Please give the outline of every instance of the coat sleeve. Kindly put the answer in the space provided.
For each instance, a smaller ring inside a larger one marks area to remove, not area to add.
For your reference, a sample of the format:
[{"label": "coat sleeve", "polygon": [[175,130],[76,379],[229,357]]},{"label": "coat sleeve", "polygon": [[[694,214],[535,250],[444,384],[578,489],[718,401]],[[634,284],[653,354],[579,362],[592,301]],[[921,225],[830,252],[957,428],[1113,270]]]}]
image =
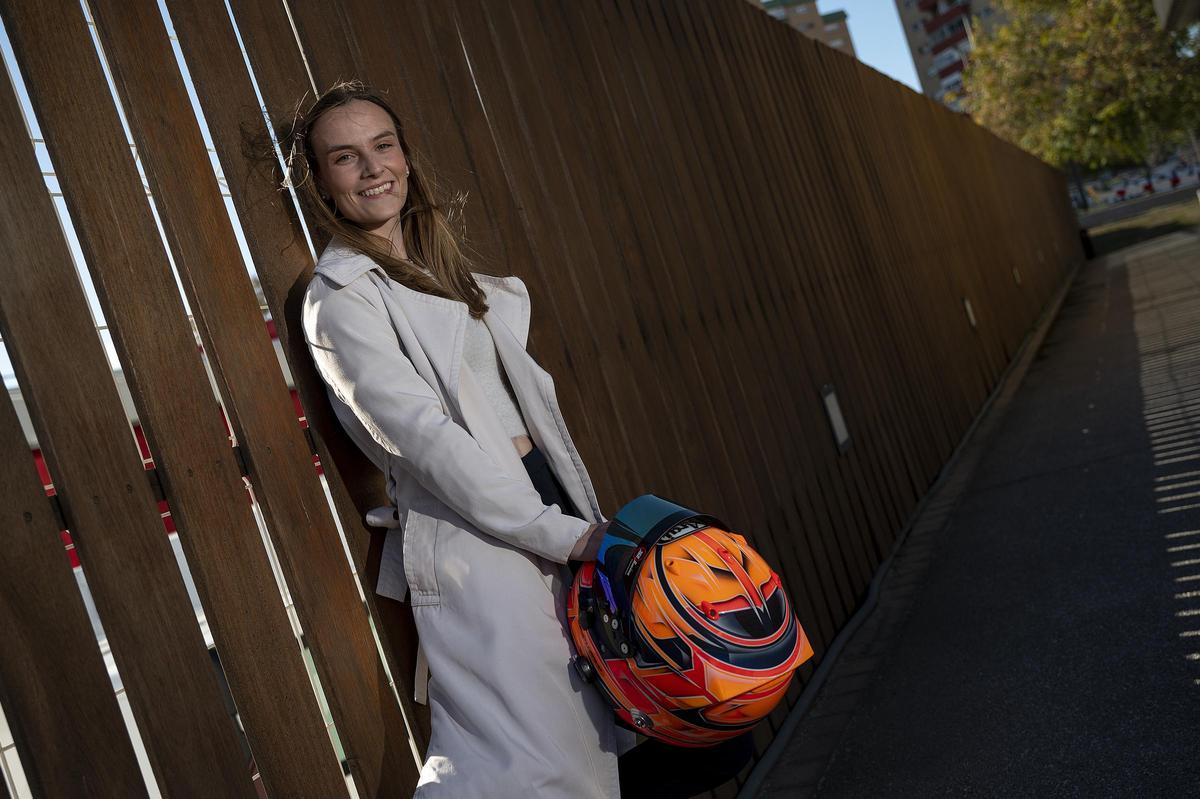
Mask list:
[{"label": "coat sleeve", "polygon": [[316,367],[332,393],[348,406],[374,440],[429,491],[482,532],[559,563],[565,563],[575,544],[591,525],[587,521],[564,514],[557,505],[546,506],[533,486],[508,476],[466,430],[446,414],[437,395],[408,359],[386,314],[351,284],[328,292],[309,292],[303,307],[304,334]]}]

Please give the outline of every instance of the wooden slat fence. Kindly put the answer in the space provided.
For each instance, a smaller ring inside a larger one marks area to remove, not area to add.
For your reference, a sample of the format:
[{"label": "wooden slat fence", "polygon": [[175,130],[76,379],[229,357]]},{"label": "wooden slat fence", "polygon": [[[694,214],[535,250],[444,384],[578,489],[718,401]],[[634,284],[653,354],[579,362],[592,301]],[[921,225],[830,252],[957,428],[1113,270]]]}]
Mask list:
[{"label": "wooden slat fence", "polygon": [[[534,296],[530,351],[549,371],[608,515],[638,493],[657,492],[720,516],[748,535],[781,573],[818,653],[787,695],[791,705],[1054,292],[1083,256],[1061,174],[954,113],[772,19],[743,0],[339,0],[162,0],[0,0],[0,14],[15,59],[0,86],[0,333],[54,489],[49,502],[12,404],[0,401],[0,704],[12,734],[5,771],[17,796],[409,796],[429,729],[428,709],[411,700],[416,641],[408,609],[372,593],[382,537],[362,522],[364,510],[386,502],[381,478],[338,428],[298,331],[299,305],[314,259],[287,197],[244,154],[247,137],[279,121],[338,79],[357,77],[388,91],[405,119],[416,166],[470,197],[462,224],[488,272],[521,274]],[[104,314],[151,459],[142,463],[92,313]],[[216,649],[209,652],[158,508],[165,501]],[[308,424],[300,424],[242,253],[248,252]],[[102,652],[59,534],[70,534],[105,638]],[[30,134],[39,131],[65,204],[61,223]],[[839,447],[825,410],[826,391],[835,391],[851,438]],[[789,709],[782,704],[755,735],[763,751]],[[207,148],[211,144],[233,207],[230,215]],[[93,310],[76,269],[84,269],[100,303]]]}]

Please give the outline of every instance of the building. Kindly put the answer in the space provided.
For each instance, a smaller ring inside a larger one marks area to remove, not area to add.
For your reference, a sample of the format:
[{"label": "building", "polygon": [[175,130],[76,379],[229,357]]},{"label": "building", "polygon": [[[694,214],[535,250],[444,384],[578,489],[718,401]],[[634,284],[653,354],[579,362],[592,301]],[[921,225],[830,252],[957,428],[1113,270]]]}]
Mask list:
[{"label": "building", "polygon": [[1154,0],[1154,6],[1163,29],[1182,29],[1200,20],[1200,0]]},{"label": "building", "polygon": [[957,110],[961,109],[962,91],[962,75],[967,56],[973,45],[973,32],[980,25],[991,25],[997,20],[996,13],[990,0],[895,0],[917,73],[924,94]]},{"label": "building", "polygon": [[[818,10],[816,0],[762,0],[761,5],[771,16],[784,22],[808,36],[819,41],[852,57],[857,57],[847,24],[847,14],[843,10],[822,14]],[[757,4],[760,0],[750,0]]]}]

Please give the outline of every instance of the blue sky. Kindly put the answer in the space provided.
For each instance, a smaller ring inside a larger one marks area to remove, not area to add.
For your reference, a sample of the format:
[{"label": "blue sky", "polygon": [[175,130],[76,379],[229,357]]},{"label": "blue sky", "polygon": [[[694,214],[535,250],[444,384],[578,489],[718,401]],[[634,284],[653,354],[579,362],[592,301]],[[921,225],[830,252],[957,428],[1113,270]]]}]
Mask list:
[{"label": "blue sky", "polygon": [[868,65],[917,91],[921,91],[915,69],[901,25],[894,0],[818,0],[818,7],[821,13],[843,10],[847,13],[852,40],[859,60]]}]

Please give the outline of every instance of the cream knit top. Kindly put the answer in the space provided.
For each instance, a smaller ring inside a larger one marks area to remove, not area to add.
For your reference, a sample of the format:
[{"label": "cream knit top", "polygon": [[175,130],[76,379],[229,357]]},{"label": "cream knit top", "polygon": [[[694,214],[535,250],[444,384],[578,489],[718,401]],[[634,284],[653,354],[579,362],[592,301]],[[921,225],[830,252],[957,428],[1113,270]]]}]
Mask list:
[{"label": "cream knit top", "polygon": [[[467,313],[467,321],[463,357],[498,416],[510,438],[529,434],[510,382],[499,361],[493,338],[485,322],[481,319],[476,320]],[[418,269],[428,275],[430,271],[414,263]]]},{"label": "cream knit top", "polygon": [[495,410],[510,438],[529,434],[511,385],[498,359],[496,347],[488,327],[482,319],[474,319],[468,313],[465,337],[463,357]]}]

